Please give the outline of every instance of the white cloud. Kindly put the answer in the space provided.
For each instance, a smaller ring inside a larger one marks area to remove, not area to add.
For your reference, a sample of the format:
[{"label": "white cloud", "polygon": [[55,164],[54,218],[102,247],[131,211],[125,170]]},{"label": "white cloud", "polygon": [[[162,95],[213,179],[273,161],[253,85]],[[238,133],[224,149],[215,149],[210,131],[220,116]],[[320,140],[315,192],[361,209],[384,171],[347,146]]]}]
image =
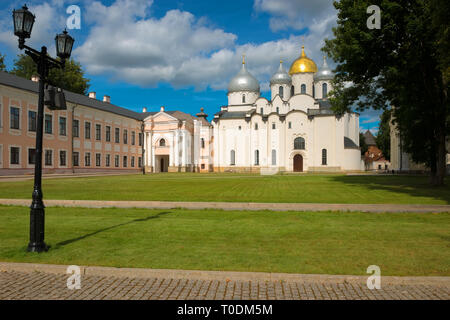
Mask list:
[{"label": "white cloud", "polygon": [[258,12],[263,12],[271,15],[270,22],[270,26],[273,31],[283,30],[292,28],[296,30],[300,30],[307,28],[311,30],[311,26],[315,25],[319,25],[329,17],[334,15],[334,22],[336,19],[336,12],[333,6],[333,0],[254,0],[254,9]]}]

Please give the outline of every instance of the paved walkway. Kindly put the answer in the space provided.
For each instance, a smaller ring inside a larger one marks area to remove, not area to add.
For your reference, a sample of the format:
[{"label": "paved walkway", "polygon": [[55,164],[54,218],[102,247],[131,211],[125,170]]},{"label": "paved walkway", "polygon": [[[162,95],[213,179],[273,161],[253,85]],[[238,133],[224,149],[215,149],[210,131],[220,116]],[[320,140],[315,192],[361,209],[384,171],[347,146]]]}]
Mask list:
[{"label": "paved walkway", "polygon": [[[249,210],[253,211],[258,210],[289,211],[347,211],[370,212],[417,212],[421,213],[434,212],[450,212],[450,205],[431,205],[399,204],[330,204],[308,203],[254,203],[232,202],[187,202],[165,201],[107,201],[85,200],[44,200],[45,205],[49,207],[53,206],[74,207],[101,208],[115,207],[122,208],[170,209],[180,208],[189,209],[212,209],[235,210]],[[29,206],[32,199],[0,199],[0,204],[7,205],[12,205]]]},{"label": "paved walkway", "polygon": [[381,289],[368,290],[366,283],[367,276],[341,276],[232,272],[140,269],[95,267],[81,267],[81,290],[71,290],[67,288],[67,280],[70,275],[66,273],[67,266],[17,263],[0,263],[0,299],[65,299],[76,300],[131,299],[135,300],[146,299],[181,300],[188,299],[229,300],[249,299],[272,300],[276,299],[341,300],[415,299],[450,300],[450,277],[381,277]]}]

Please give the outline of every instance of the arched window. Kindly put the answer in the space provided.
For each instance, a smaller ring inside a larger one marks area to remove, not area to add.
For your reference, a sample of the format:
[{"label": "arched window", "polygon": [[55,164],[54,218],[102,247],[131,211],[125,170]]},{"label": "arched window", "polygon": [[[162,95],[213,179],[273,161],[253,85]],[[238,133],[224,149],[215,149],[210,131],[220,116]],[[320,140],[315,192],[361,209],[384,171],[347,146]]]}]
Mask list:
[{"label": "arched window", "polygon": [[205,142],[204,138],[201,138],[201,148],[205,148]]},{"label": "arched window", "polygon": [[295,93],[294,86],[291,86],[291,96],[294,96]]},{"label": "arched window", "polygon": [[259,165],[259,150],[255,150],[255,165]]},{"label": "arched window", "polygon": [[315,85],[312,86],[313,92],[313,98],[315,98]]},{"label": "arched window", "polygon": [[304,150],[305,148],[305,139],[301,137],[297,137],[294,141],[294,149],[297,150]]},{"label": "arched window", "polygon": [[322,97],[323,99],[327,97],[327,83],[323,83],[322,86]]},{"label": "arched window", "polygon": [[161,139],[159,142],[159,146],[163,147],[167,145],[166,144],[165,139]]},{"label": "arched window", "polygon": [[242,103],[246,103],[246,100],[245,93],[242,97]]},{"label": "arched window", "polygon": [[233,150],[231,150],[230,155],[230,165],[235,165],[235,151]]},{"label": "arched window", "polygon": [[307,85],[303,84],[301,86],[301,94],[306,94],[306,86]]},{"label": "arched window", "polygon": [[281,85],[279,88],[279,95],[282,99],[284,95],[284,89]]},{"label": "arched window", "polygon": [[272,165],[276,165],[276,150],[274,149],[272,149]]},{"label": "arched window", "polygon": [[322,149],[322,165],[327,165],[327,151],[326,149]]}]

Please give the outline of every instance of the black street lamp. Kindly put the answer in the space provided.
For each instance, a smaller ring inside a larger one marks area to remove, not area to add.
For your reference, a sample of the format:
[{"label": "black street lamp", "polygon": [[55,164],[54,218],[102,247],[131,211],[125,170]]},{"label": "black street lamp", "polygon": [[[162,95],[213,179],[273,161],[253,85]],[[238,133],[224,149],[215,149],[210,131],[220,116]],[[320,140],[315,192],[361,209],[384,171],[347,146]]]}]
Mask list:
[{"label": "black street lamp", "polygon": [[66,109],[65,100],[62,90],[56,91],[52,88],[44,92],[46,84],[49,84],[48,73],[51,68],[60,68],[64,69],[66,59],[70,58],[74,39],[65,31],[61,34],[55,37],[57,54],[61,61],[51,58],[47,53],[47,49],[44,45],[39,51],[25,45],[25,39],[30,38],[33,25],[36,17],[30,12],[25,5],[21,9],[13,11],[14,33],[19,39],[19,47],[21,50],[25,49],[25,53],[32,58],[37,65],[37,69],[39,77],[39,93],[37,123],[36,137],[34,187],[32,195],[32,201],[30,213],[30,240],[27,250],[33,252],[37,252],[48,251],[48,246],[44,243],[45,209],[41,184],[42,178],[42,159],[43,129],[44,97],[49,108],[49,109],[58,110]]}]

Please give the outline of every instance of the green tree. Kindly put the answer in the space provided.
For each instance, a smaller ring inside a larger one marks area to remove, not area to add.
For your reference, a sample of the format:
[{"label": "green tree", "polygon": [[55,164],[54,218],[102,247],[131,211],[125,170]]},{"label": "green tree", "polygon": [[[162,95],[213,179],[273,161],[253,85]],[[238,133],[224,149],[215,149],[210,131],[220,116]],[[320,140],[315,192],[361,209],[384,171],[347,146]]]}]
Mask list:
[{"label": "green tree", "polygon": [[6,66],[4,62],[5,57],[6,56],[0,53],[0,71],[6,71]]},{"label": "green tree", "polygon": [[361,155],[363,155],[368,151],[368,147],[365,141],[365,137],[363,133],[360,132],[359,134],[359,138],[360,144]]},{"label": "green tree", "polygon": [[376,138],[377,147],[381,150],[385,158],[385,159],[390,160],[390,129],[391,111],[387,108],[382,114],[380,117],[379,129]]},{"label": "green tree", "polygon": [[[64,71],[59,68],[55,68],[51,69],[48,76],[50,81],[57,86],[72,92],[86,95],[90,86],[90,80],[85,77],[81,64],[71,59],[66,62]],[[27,55],[21,53],[14,62],[14,67],[10,72],[18,76],[30,79],[32,75],[37,74],[37,67],[33,60]]]},{"label": "green tree", "polygon": [[[334,39],[326,40],[323,50],[335,60],[337,64],[333,90],[330,100],[333,110],[338,113],[349,111],[354,105],[359,112],[371,107],[375,109],[388,109],[391,105],[393,120],[401,133],[403,149],[409,153],[414,161],[426,164],[431,170],[431,184],[436,185],[444,184],[446,152],[445,141],[450,132],[449,104],[447,94],[448,90],[449,50],[449,24],[450,0],[409,0],[405,1],[383,0],[342,0],[333,4],[338,11],[337,27],[333,29]],[[368,29],[366,22],[369,16],[366,12],[368,5],[377,4],[381,9],[381,29]]]}]

